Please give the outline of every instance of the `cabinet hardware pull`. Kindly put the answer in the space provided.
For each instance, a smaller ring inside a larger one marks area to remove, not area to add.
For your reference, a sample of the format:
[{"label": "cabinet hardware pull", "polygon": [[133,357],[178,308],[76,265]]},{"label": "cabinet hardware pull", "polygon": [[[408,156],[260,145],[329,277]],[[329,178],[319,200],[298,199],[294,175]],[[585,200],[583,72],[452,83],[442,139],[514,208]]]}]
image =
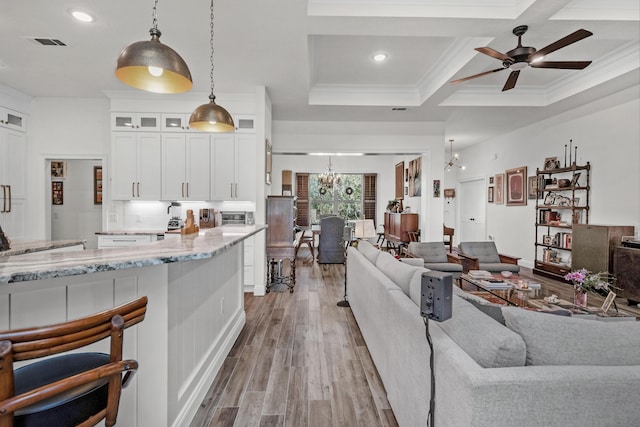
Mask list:
[{"label": "cabinet hardware pull", "polygon": [[185,188],[184,188],[185,186],[184,181],[181,185],[181,191],[182,197],[185,197]]},{"label": "cabinet hardware pull", "polygon": [[135,182],[132,182],[132,197],[135,197]]},{"label": "cabinet hardware pull", "polygon": [[7,212],[6,207],[6,187],[5,185],[1,185],[3,192],[3,208],[1,212],[3,213]]},{"label": "cabinet hardware pull", "polygon": [[140,183],[138,181],[137,183],[137,197],[140,197],[140,190],[139,192],[140,187]]},{"label": "cabinet hardware pull", "polygon": [[8,194],[9,204],[9,208],[7,212],[11,212],[12,210],[12,198],[11,189],[11,185],[7,185],[9,191]]},{"label": "cabinet hardware pull", "polygon": [[187,197],[190,197],[189,190],[189,184],[187,181],[186,186],[187,192],[186,190]]},{"label": "cabinet hardware pull", "polygon": [[233,197],[233,183],[230,183],[230,197],[234,198]]},{"label": "cabinet hardware pull", "polygon": [[235,183],[235,197],[238,198],[238,185],[239,184]]}]

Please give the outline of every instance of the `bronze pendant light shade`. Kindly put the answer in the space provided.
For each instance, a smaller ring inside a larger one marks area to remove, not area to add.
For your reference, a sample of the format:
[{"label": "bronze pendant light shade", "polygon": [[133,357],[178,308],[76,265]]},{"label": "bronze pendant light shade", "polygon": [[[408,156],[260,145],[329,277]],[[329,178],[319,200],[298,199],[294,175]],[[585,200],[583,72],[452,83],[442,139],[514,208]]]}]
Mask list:
[{"label": "bronze pendant light shade", "polygon": [[189,91],[192,87],[192,77],[187,65],[177,52],[159,41],[161,33],[157,27],[157,19],[156,14],[157,0],[155,0],[153,16],[153,26],[150,30],[151,40],[136,42],[123,49],[118,58],[115,74],[118,79],[129,86],[146,91],[158,93],[179,93]]},{"label": "bronze pendant light shade", "polygon": [[210,75],[211,89],[211,93],[209,96],[209,103],[198,106],[191,115],[189,121],[190,128],[206,132],[231,132],[235,130],[235,126],[231,114],[225,109],[215,103],[214,86],[213,74],[214,68],[213,55],[214,51],[213,40],[214,33],[213,28],[213,22],[214,18],[213,9],[213,0],[211,0],[210,7],[210,41],[211,53],[210,57],[211,69]]}]

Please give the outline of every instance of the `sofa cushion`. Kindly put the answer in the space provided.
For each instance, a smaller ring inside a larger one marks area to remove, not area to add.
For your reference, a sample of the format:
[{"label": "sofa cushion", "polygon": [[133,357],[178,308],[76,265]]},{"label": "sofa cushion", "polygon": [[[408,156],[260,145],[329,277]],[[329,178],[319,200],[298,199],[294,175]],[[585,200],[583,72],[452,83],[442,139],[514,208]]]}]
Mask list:
[{"label": "sofa cushion", "polygon": [[425,262],[436,263],[447,263],[448,261],[446,250],[442,241],[438,242],[410,242],[408,246],[409,252],[414,255],[423,258]]},{"label": "sofa cushion", "polygon": [[506,271],[510,271],[514,273],[519,273],[520,269],[519,265],[515,264],[503,263],[487,263],[479,262],[479,270],[486,270],[492,272]]},{"label": "sofa cushion", "polygon": [[371,263],[375,264],[378,256],[382,252],[374,246],[369,242],[365,240],[359,240],[357,248]]},{"label": "sofa cushion", "polygon": [[461,242],[459,245],[459,249],[461,253],[478,258],[479,263],[500,263],[500,259],[494,241],[482,241],[480,242]]},{"label": "sofa cushion", "polygon": [[400,262],[391,255],[385,252],[381,252],[378,257],[376,263],[376,267],[394,282],[397,286],[401,288],[406,295],[409,295],[410,289],[410,283],[413,276],[417,269],[413,266]]},{"label": "sofa cushion", "polygon": [[[486,368],[499,367],[524,366],[526,358],[526,345],[520,336],[480,311],[469,302],[460,297],[461,291],[454,286],[452,301],[452,316],[449,320],[437,323],[453,341],[481,366]],[[421,284],[411,283],[410,298],[420,308],[421,290]]]},{"label": "sofa cushion", "polygon": [[414,267],[424,267],[424,261],[420,258],[410,258],[406,257],[404,258],[400,258],[399,261],[405,263]]},{"label": "sofa cushion", "polygon": [[640,322],[626,322],[622,325],[618,322],[594,322],[582,319],[578,316],[568,317],[536,312],[515,307],[506,307],[502,309],[507,327],[521,335],[527,346],[527,365],[603,365],[607,366],[630,365],[640,365]]},{"label": "sofa cushion", "polygon": [[470,293],[464,292],[460,292],[460,297],[471,303],[475,307],[482,312],[495,320],[501,324],[505,326],[505,321],[504,317],[502,313],[502,309],[504,305],[493,303],[479,296]]}]

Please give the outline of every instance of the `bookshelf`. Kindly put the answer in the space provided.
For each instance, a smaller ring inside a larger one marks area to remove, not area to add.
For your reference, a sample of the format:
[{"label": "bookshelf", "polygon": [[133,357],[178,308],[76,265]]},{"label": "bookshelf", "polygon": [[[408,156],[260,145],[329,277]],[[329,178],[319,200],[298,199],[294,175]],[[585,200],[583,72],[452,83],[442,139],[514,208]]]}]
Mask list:
[{"label": "bookshelf", "polygon": [[576,165],[575,163],[568,167],[536,170],[538,185],[536,203],[535,238],[535,260],[534,273],[556,279],[563,280],[563,276],[571,271],[571,259],[573,236],[573,224],[589,224],[590,162],[584,165]]}]

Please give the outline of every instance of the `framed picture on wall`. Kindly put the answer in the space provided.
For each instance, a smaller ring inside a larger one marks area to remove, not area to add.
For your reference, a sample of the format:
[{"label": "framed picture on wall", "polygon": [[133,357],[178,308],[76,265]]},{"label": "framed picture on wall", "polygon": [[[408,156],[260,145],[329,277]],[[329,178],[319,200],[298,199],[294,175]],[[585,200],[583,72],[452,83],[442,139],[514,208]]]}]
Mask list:
[{"label": "framed picture on wall", "polygon": [[495,184],[494,189],[494,203],[499,204],[503,204],[504,202],[504,174],[500,173],[495,175],[495,181],[494,179]]},{"label": "framed picture on wall", "polygon": [[536,176],[532,176],[528,177],[528,199],[537,199],[539,194],[538,192],[539,178]]},{"label": "framed picture on wall", "polygon": [[51,178],[65,178],[66,176],[66,162],[64,161],[58,161],[52,160],[51,163]]},{"label": "framed picture on wall", "polygon": [[98,205],[102,204],[103,197],[102,176],[102,166],[94,166],[93,182],[94,184],[94,204]]},{"label": "framed picture on wall", "polygon": [[405,171],[404,165],[404,161],[395,164],[395,199],[400,200],[404,199],[404,169]]},{"label": "framed picture on wall", "polygon": [[53,183],[52,181],[52,205],[63,205],[63,182],[58,181],[54,181]]},{"label": "framed picture on wall", "polygon": [[493,186],[489,186],[488,189],[487,199],[488,203],[493,203],[494,201],[494,188]]},{"label": "framed picture on wall", "polygon": [[521,206],[527,204],[526,187],[526,180],[527,170],[526,165],[518,168],[510,169],[506,171],[506,202],[507,206]]}]

